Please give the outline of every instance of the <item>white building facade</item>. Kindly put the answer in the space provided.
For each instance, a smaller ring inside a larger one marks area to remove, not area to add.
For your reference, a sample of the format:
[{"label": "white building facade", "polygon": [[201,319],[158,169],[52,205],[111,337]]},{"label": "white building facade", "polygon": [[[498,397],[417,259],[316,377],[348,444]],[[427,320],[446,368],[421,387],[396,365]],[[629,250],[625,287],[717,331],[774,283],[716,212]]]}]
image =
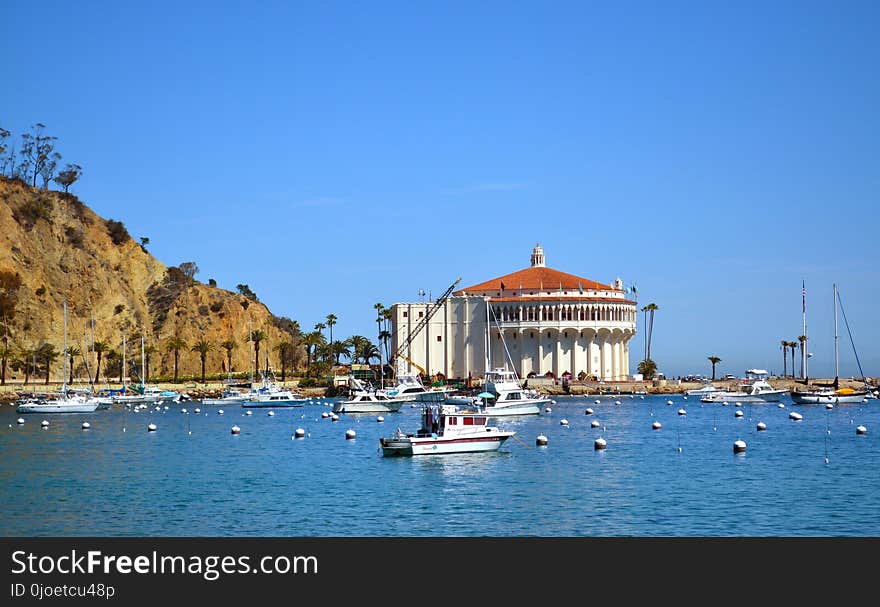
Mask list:
[{"label": "white building facade", "polygon": [[[395,363],[407,371],[432,376],[439,373],[450,379],[480,378],[488,368],[513,367],[520,377],[541,376],[563,377],[566,373],[575,378],[585,377],[609,381],[626,380],[629,376],[629,342],[636,333],[637,303],[627,299],[619,279],[611,286],[546,267],[542,248],[538,245],[532,250],[531,267],[459,290],[441,304],[425,327],[421,329]],[[434,306],[435,302],[396,303],[392,307],[392,342],[395,352]]]}]

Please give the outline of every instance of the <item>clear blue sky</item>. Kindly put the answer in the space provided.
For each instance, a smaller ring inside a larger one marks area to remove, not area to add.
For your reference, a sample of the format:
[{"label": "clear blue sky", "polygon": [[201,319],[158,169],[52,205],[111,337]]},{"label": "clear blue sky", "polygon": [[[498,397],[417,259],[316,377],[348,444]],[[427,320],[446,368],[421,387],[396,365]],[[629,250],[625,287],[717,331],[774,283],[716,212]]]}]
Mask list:
[{"label": "clear blue sky", "polygon": [[[459,276],[469,285],[527,266],[532,245],[542,243],[551,267],[604,282],[619,278],[639,286],[639,304],[657,302],[653,355],[667,374],[710,371],[706,356],[721,356],[721,374],[756,366],[781,371],[779,340],[801,334],[801,280],[806,280],[812,375],[832,373],[832,282],[838,282],[866,374],[879,376],[877,194],[880,189],[880,4],[873,2],[460,2],[415,3],[29,2],[4,3],[0,56],[7,68],[0,105],[0,125],[18,135],[36,121],[45,123],[67,161],[79,162],[86,172],[73,190],[100,214],[124,221],[134,237],[149,236],[151,252],[168,265],[196,260],[203,281],[213,277],[226,289],[246,282],[276,314],[290,316],[309,329],[331,312],[339,317],[335,335],[376,335],[373,304],[417,300],[419,288],[439,294]],[[842,375],[859,374],[847,339],[842,332]],[[642,357],[642,333],[633,340],[631,361]]]}]

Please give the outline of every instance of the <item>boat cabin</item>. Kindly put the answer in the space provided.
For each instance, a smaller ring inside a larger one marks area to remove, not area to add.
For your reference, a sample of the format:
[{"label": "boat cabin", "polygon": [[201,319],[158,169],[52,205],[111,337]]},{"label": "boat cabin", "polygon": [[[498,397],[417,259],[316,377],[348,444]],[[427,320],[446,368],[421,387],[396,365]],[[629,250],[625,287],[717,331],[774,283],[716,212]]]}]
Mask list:
[{"label": "boat cabin", "polygon": [[488,416],[478,415],[458,410],[455,406],[445,405],[439,407],[433,406],[425,408],[423,415],[423,423],[417,434],[418,438],[432,435],[441,436],[451,433],[467,433],[478,431],[486,426],[488,422]]}]

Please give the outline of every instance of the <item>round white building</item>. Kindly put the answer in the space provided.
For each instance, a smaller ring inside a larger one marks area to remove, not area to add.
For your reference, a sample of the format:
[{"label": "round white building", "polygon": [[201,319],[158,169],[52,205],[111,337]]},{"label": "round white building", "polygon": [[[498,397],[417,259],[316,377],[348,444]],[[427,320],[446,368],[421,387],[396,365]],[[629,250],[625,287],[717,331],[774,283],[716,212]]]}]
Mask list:
[{"label": "round white building", "polygon": [[[521,378],[540,376],[555,377],[591,378],[612,381],[625,380],[629,374],[629,341],[636,334],[637,302],[628,299],[619,278],[612,286],[546,267],[543,249],[538,245],[532,251],[530,267],[459,290],[444,302],[425,328],[418,334],[396,363],[407,371],[431,375],[441,373],[448,378],[482,377],[487,369],[513,366]],[[392,308],[393,346],[395,352],[434,304],[429,302],[395,304]]]}]

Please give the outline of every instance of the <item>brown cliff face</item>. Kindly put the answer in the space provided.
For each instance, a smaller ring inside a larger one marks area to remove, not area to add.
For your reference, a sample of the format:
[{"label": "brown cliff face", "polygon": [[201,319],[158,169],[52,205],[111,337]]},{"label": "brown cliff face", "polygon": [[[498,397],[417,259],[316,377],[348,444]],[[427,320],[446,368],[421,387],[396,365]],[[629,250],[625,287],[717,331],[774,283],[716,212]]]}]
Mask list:
[{"label": "brown cliff face", "polygon": [[[19,273],[22,283],[16,294],[15,315],[9,326],[10,349],[32,348],[45,341],[63,349],[63,302],[68,304],[68,344],[84,351],[94,323],[94,338],[121,353],[123,334],[128,338],[128,357],[140,361],[140,334],[144,335],[145,343],[157,350],[150,356],[151,376],[173,374],[173,356],[166,348],[168,339],[175,336],[184,340],[188,346],[180,351],[179,375],[200,375],[200,354],[189,349],[202,338],[212,345],[206,361],[206,374],[226,373],[226,352],[219,344],[230,339],[237,343],[232,359],[233,372],[249,371],[254,349],[246,340],[250,328],[263,331],[267,337],[260,345],[260,366],[265,367],[267,351],[271,367],[280,368],[275,346],[283,341],[293,341],[291,335],[277,328],[277,320],[263,304],[249,301],[239,294],[187,280],[176,268],[168,268],[127,235],[123,227],[99,216],[72,195],[35,189],[16,181],[0,180],[0,271]],[[52,378],[61,377],[61,359],[53,367]],[[91,369],[96,364],[92,354]]]}]

